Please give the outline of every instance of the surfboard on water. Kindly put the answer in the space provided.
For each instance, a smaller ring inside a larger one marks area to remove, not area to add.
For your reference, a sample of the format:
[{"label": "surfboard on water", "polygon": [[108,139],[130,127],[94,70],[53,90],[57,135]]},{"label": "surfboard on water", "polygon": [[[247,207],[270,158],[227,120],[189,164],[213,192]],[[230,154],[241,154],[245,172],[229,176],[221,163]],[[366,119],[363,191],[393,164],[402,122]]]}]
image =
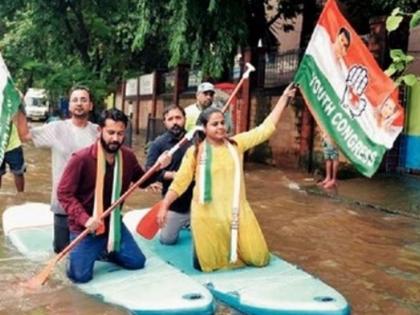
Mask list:
[{"label": "surfboard on water", "polygon": [[[78,288],[87,294],[97,296],[105,302],[121,306],[125,308],[134,314],[148,315],[167,314],[213,314],[215,309],[213,296],[207,289],[193,279],[167,263],[148,248],[142,245],[143,241],[139,240],[140,246],[147,259],[145,268],[140,270],[126,270],[114,264],[105,262],[95,262],[94,278],[86,284],[75,284]],[[54,255],[52,251],[53,216],[48,204],[36,203],[27,203],[22,205],[10,207],[4,211],[2,220],[4,233],[19,252],[40,266]]]},{"label": "surfboard on water", "polygon": [[238,310],[247,314],[266,315],[350,315],[350,306],[342,295],[330,286],[296,266],[283,260],[279,256],[272,255],[269,265],[261,268],[251,267],[245,267],[233,270],[223,270],[209,273],[201,272],[193,268],[191,234],[189,230],[182,230],[177,244],[169,246],[160,244],[158,235],[149,242],[136,234],[136,226],[140,219],[147,213],[147,209],[128,211],[123,220],[136,239],[141,239],[144,248],[149,248],[152,252],[194,279],[210,290],[217,299]]}]

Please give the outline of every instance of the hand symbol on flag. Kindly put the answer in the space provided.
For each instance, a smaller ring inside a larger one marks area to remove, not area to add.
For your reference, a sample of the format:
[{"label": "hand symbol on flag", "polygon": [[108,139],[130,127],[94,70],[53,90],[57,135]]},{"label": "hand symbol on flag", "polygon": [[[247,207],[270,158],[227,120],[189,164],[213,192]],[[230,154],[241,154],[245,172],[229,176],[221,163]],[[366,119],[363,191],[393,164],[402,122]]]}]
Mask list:
[{"label": "hand symbol on flag", "polygon": [[356,65],[351,67],[347,75],[346,82],[346,86],[341,102],[342,107],[347,110],[352,118],[360,116],[364,111],[366,107],[367,102],[364,96],[365,91],[368,83],[368,76],[367,69],[359,65]]}]

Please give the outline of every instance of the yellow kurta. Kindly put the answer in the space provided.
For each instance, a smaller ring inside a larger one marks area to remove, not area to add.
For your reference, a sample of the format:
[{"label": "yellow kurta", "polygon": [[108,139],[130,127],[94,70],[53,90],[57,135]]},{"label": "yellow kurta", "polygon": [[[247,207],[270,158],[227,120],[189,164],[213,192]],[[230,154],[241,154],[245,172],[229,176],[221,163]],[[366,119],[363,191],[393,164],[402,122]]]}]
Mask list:
[{"label": "yellow kurta", "polygon": [[[269,260],[269,253],[267,245],[261,230],[253,212],[246,198],[242,161],[244,152],[249,149],[267,140],[274,131],[275,127],[271,119],[267,118],[260,126],[249,131],[237,135],[233,137],[237,144],[233,147],[238,151],[241,162],[241,186],[239,220],[238,253],[239,260],[235,265],[229,264],[230,236],[230,226],[232,214],[233,185],[234,177],[234,163],[226,145],[218,146],[212,146],[212,163],[211,167],[212,179],[212,201],[206,204],[199,204],[198,184],[194,188],[191,209],[191,225],[195,249],[202,269],[206,272],[228,267],[230,268],[243,265],[265,266]],[[196,160],[195,148],[191,147],[187,152],[178,171],[169,189],[180,195],[186,190],[193,178],[197,181],[198,171],[198,164]]]}]

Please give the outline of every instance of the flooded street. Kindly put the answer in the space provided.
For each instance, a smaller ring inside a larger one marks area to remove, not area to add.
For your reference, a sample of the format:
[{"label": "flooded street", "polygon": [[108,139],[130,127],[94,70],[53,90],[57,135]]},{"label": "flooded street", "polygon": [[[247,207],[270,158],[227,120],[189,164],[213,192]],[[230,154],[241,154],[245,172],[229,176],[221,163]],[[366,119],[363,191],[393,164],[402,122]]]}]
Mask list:
[{"label": "flooded street", "polygon": [[[392,214],[366,207],[350,205],[331,198],[310,194],[294,185],[282,170],[252,164],[246,166],[247,191],[250,202],[260,222],[271,250],[286,260],[297,265],[332,286],[345,296],[352,308],[352,314],[381,315],[385,314],[406,315],[420,314],[420,220],[413,217]],[[71,285],[62,272],[56,272],[52,280],[39,291],[29,292],[23,290],[17,284],[28,279],[42,267],[26,260],[6,241],[1,231],[0,243],[0,314],[111,314],[128,314],[123,310],[114,306],[104,304],[92,297],[86,296]],[[34,149],[31,143],[24,145],[27,166],[25,194],[16,195],[12,176],[8,173],[3,179],[3,186],[0,191],[1,213],[6,207],[30,201],[49,203],[51,186],[50,151]],[[161,198],[158,194],[138,190],[125,202],[125,209],[149,207]],[[143,139],[139,137],[134,139],[136,152],[142,165],[144,161]],[[232,310],[219,306],[216,314],[238,314]],[[59,270],[65,266],[61,262]]]},{"label": "flooded street", "polygon": [[[308,195],[303,191],[298,191],[281,188],[288,185],[286,177],[272,172],[267,167],[257,170],[248,175],[248,181],[253,183],[248,186],[248,194],[262,226],[272,251],[287,260],[296,264],[335,288],[345,296],[352,307],[352,314],[394,314],[398,315],[411,314],[420,314],[420,220],[413,218],[390,214],[369,208],[349,206],[324,197]],[[263,184],[271,181],[271,185]]]}]

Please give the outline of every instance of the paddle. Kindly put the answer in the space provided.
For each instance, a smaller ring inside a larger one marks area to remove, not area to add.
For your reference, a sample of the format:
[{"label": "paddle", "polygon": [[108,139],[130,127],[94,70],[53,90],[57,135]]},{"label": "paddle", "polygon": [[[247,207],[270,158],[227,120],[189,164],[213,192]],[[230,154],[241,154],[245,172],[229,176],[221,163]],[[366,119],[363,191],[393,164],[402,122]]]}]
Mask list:
[{"label": "paddle", "polygon": [[[23,285],[30,288],[36,288],[41,286],[47,281],[49,276],[52,272],[56,264],[63,258],[85,237],[90,233],[90,229],[86,229],[80,234],[58,254],[48,262],[44,269],[32,278]],[[105,218],[118,206],[137,188],[142,184],[154,173],[159,170],[161,166],[160,162],[157,161],[138,181],[131,185],[129,189],[123,194],[99,217],[102,221]]]},{"label": "paddle", "polygon": [[254,66],[252,64],[248,63],[246,63],[246,70],[243,74],[240,80],[236,86],[232,93],[226,102],[222,110],[223,113],[226,112],[230,104],[230,103],[233,99],[243,84],[245,80],[249,78],[250,72],[252,72],[256,70]]},{"label": "paddle", "polygon": [[157,216],[162,203],[162,201],[159,201],[159,202],[155,204],[139,222],[137,225],[136,229],[137,233],[145,238],[150,240],[151,239],[155,236],[159,229],[159,226],[157,220]]},{"label": "paddle", "polygon": [[[147,239],[151,239],[155,236],[159,229],[159,225],[157,223],[157,217],[162,201],[160,201],[152,207],[146,215],[142,217],[138,224],[137,223],[136,229],[137,233]],[[246,78],[247,80],[251,72],[255,71],[255,67],[250,63],[246,63],[246,70],[243,74],[239,82],[226,102],[221,111],[224,113],[228,108],[231,102],[243,84]],[[178,146],[175,151],[174,152],[180,147]]]},{"label": "paddle", "polygon": [[[145,216],[143,216],[137,225],[136,228],[137,233],[147,239],[151,239],[155,236],[159,229],[159,226],[157,222],[157,215],[161,204],[161,200],[151,208]],[[182,146],[192,140],[195,133],[200,130],[203,130],[202,126],[196,126],[191,130],[173,147],[167,152],[171,156]]]}]

